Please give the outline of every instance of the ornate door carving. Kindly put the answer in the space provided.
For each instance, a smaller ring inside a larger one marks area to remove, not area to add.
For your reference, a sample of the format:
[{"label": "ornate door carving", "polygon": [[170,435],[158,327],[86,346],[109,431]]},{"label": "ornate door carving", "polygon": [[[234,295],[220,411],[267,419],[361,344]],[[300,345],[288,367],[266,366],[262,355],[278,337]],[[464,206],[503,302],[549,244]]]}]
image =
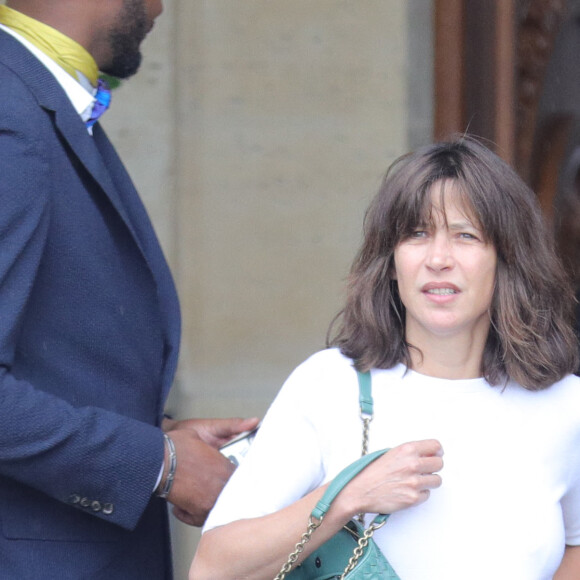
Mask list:
[{"label": "ornate door carving", "polygon": [[580,286],[580,0],[435,0],[435,53],[435,138],[441,138],[450,133],[468,131],[488,140],[497,153],[512,163],[537,194],[546,218],[553,228],[560,252],[577,288]]}]

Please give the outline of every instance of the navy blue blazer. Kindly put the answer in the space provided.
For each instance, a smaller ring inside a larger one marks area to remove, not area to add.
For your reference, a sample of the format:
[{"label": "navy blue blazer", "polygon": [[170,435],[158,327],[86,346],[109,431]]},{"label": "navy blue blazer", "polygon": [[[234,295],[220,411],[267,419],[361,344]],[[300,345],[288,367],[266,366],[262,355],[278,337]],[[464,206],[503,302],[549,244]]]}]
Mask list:
[{"label": "navy blue blazer", "polygon": [[1,580],[134,579],[157,580],[171,578],[166,502],[151,497],[163,458],[163,440],[160,425],[164,403],[175,373],[180,333],[179,306],[172,278],[144,207],[117,154],[98,123],[91,137],[59,84],[45,67],[13,37],[0,30],[0,572]]}]

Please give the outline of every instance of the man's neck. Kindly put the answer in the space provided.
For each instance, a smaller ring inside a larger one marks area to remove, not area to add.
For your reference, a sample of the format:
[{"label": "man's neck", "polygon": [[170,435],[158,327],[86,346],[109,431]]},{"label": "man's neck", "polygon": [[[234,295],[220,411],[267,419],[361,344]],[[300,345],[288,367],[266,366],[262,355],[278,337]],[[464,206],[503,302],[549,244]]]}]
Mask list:
[{"label": "man's neck", "polygon": [[93,57],[84,47],[55,28],[26,14],[7,6],[0,6],[0,22],[20,35],[49,57],[74,78],[79,80],[79,72],[90,81],[91,85],[96,86],[98,78],[98,67]]}]

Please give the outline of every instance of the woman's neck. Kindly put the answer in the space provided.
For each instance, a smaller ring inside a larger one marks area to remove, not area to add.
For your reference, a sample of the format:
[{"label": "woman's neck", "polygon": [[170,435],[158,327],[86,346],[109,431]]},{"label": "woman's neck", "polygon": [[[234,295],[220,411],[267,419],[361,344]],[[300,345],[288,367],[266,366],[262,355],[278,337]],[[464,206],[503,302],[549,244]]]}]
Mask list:
[{"label": "woman's neck", "polygon": [[422,374],[438,378],[457,379],[469,379],[481,377],[481,365],[485,343],[480,336],[453,335],[455,336],[440,336],[435,339],[418,336],[414,336],[408,339],[412,365],[412,369]]}]

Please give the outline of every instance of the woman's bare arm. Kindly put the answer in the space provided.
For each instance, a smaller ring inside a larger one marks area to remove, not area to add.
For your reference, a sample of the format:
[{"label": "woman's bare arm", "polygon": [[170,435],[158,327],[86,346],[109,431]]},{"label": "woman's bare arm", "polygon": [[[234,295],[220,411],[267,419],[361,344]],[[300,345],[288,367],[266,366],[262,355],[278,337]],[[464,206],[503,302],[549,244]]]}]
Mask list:
[{"label": "woman's bare arm", "polygon": [[565,552],[561,564],[553,578],[553,580],[578,580],[580,577],[580,546],[566,546]]},{"label": "woman's bare arm", "polygon": [[[300,538],[305,531],[310,513],[324,492],[326,486],[314,491],[292,504],[270,515],[253,519],[239,520],[206,532],[202,537],[190,571],[189,580],[239,579],[250,580],[267,580],[275,577]],[[306,545],[302,558],[304,558],[333,535],[354,515],[361,512],[391,513],[422,502],[428,498],[430,490],[441,485],[441,478],[434,473],[442,468],[441,447],[437,441],[430,440],[404,444],[391,450],[364,470],[346,486],[333,503],[323,522]]]},{"label": "woman's bare arm", "polygon": [[[235,521],[229,524],[215,528],[203,534],[190,570],[189,580],[241,579],[247,580],[270,579],[276,576],[306,529],[309,515],[325,488],[320,488],[291,505],[270,515],[253,519]],[[304,557],[334,534],[348,518],[342,521],[329,512],[323,523],[312,536],[312,540],[305,546]]]}]

